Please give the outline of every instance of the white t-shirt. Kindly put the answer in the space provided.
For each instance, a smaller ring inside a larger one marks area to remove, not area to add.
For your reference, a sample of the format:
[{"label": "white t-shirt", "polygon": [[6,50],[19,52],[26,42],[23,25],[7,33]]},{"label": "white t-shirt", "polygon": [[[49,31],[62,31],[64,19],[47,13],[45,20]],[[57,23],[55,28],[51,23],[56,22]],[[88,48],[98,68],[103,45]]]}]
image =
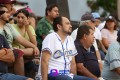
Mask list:
[{"label": "white t-shirt", "polygon": [[[73,57],[76,55],[77,55],[77,51],[75,47],[74,42],[71,36],[67,36],[63,44],[61,41],[61,38],[60,37],[57,33],[53,32],[53,33],[47,35],[45,39],[43,41],[42,46],[43,44],[42,49],[42,51],[47,50],[50,52],[51,56],[49,61],[48,70],[48,74],[50,74],[52,70],[58,70],[56,71],[60,74],[63,74],[64,71],[66,72],[64,74],[70,74],[70,66],[72,58]],[[39,65],[39,70],[38,75],[40,75],[40,67]]]},{"label": "white t-shirt", "polygon": [[119,31],[113,30],[115,31],[111,33],[109,30],[104,28],[104,29],[101,30],[102,38],[106,38],[107,39],[109,44],[110,44],[116,41],[117,37],[117,32]]},{"label": "white t-shirt", "polygon": [[99,29],[95,27],[95,32],[94,33],[95,39],[102,40],[102,38],[101,33]]}]

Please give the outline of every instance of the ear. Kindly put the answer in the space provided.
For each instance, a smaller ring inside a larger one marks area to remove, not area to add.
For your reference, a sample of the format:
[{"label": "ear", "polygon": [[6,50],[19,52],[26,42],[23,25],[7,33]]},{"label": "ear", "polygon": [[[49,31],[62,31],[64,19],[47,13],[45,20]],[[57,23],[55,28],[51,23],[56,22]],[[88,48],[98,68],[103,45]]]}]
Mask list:
[{"label": "ear", "polygon": [[59,24],[57,24],[58,31],[59,30],[61,29],[61,25]]},{"label": "ear", "polygon": [[50,11],[47,11],[47,14],[50,15]]},{"label": "ear", "polygon": [[0,19],[2,16],[3,15],[0,15]]},{"label": "ear", "polygon": [[83,39],[86,39],[86,34],[84,34],[83,37]]}]

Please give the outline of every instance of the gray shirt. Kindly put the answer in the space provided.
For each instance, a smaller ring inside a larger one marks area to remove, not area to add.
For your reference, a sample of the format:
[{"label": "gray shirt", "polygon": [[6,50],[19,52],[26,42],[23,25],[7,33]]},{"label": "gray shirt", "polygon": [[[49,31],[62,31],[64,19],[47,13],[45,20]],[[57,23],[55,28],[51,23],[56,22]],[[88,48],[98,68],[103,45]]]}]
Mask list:
[{"label": "gray shirt", "polygon": [[108,49],[108,53],[106,55],[105,59],[102,73],[102,77],[105,79],[112,80],[120,80],[120,76],[117,72],[113,71],[114,69],[120,67],[120,43],[116,41],[117,42],[112,43],[109,47]]},{"label": "gray shirt", "polygon": [[18,36],[20,36],[19,32],[17,32],[17,31],[12,25],[8,23],[9,24],[4,25],[3,30],[1,27],[0,30],[0,34],[4,35],[9,44],[9,45],[12,50],[12,44],[14,39]]}]

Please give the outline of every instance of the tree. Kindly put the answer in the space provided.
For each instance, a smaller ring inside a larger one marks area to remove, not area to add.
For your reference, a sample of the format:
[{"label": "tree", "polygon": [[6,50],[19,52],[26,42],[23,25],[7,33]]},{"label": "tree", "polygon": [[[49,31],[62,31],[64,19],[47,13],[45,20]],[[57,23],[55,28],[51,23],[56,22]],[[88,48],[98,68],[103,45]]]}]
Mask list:
[{"label": "tree", "polygon": [[111,13],[109,14],[115,17],[117,19],[118,19],[117,16],[117,0],[87,0],[87,3],[90,8],[91,8],[92,12],[96,12],[100,10],[101,7],[102,9],[103,7],[104,11],[101,16],[104,17],[107,15],[107,12]]}]

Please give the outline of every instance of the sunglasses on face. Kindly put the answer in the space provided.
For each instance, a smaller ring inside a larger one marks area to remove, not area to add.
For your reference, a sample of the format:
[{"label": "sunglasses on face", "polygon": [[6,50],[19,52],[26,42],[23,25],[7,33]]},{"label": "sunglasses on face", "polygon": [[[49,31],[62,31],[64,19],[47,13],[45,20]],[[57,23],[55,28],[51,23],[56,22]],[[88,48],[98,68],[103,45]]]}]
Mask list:
[{"label": "sunglasses on face", "polygon": [[6,11],[0,11],[0,15],[4,14]]}]

